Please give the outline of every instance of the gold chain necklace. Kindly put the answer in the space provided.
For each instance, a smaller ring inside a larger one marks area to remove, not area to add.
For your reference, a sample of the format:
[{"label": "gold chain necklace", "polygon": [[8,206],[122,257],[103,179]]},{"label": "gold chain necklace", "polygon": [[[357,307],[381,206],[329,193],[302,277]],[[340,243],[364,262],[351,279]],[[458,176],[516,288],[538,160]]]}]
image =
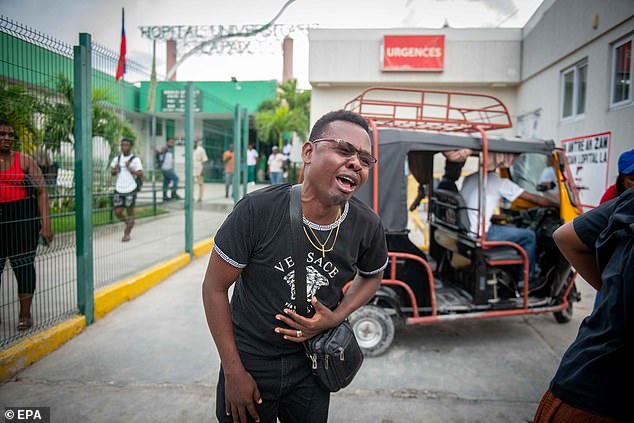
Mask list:
[{"label": "gold chain necklace", "polygon": [[311,227],[309,226],[310,231],[315,239],[318,245],[316,245],[311,238],[306,230],[305,225],[303,228],[306,236],[312,246],[319,251],[321,251],[322,257],[325,257],[325,253],[333,251],[337,240],[340,226],[341,222],[340,220],[341,214],[341,208],[338,211],[336,222],[337,220],[335,235],[332,244],[330,248],[326,249],[326,246],[335,228],[336,227],[332,227],[325,241],[322,243]]}]

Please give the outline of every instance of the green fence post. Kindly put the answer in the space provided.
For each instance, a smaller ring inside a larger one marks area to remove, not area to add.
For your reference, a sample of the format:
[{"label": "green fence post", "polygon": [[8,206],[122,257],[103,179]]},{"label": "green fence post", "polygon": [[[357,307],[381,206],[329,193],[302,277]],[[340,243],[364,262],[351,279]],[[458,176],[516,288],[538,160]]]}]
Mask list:
[{"label": "green fence post", "polygon": [[151,171],[152,193],[153,215],[156,216],[157,214],[157,197],[156,174],[157,164],[154,159],[156,156],[156,140],[155,136],[156,132],[156,117],[153,112],[152,115],[149,119],[149,125],[150,137],[149,135],[152,156],[151,154]]},{"label": "green fence post", "polygon": [[189,82],[186,87],[185,120],[185,251],[191,255],[193,254],[193,200],[192,196],[193,192],[193,148],[194,126],[194,106],[193,83]]},{"label": "green fence post", "polygon": [[234,114],[234,131],[233,135],[234,153],[234,163],[233,186],[233,193],[234,205],[240,200],[240,174],[241,152],[241,112],[240,105],[236,103]]},{"label": "green fence post", "polygon": [[94,286],[93,251],[92,196],[92,128],[91,88],[91,35],[86,33],[79,33],[79,46],[74,46],[74,127],[75,175],[75,191],[76,209],[75,213],[76,227],[77,292],[78,310],[85,316],[86,326],[94,323]]},{"label": "green fence post", "polygon": [[242,158],[241,165],[243,185],[243,196],[247,195],[248,173],[248,169],[246,161],[247,148],[249,141],[249,123],[248,112],[247,108],[243,108],[242,123],[243,123],[242,136]]}]

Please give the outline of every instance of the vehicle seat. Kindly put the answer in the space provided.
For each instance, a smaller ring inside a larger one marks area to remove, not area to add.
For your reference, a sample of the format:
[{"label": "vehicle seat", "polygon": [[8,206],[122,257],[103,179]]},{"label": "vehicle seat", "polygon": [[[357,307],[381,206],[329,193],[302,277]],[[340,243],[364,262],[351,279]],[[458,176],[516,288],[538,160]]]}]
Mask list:
[{"label": "vehicle seat", "polygon": [[[456,231],[472,239],[474,234],[470,231],[469,217],[467,213],[468,209],[460,193],[447,190],[436,189],[432,198],[435,222],[442,226]],[[486,262],[492,263],[502,261],[507,262],[521,263],[523,258],[520,252],[515,248],[508,246],[495,246],[482,251],[482,256]],[[454,240],[452,244],[446,240],[448,239],[441,231],[435,233],[436,240],[442,245],[455,252],[459,251],[454,244],[460,240]],[[456,263],[453,267],[461,267],[468,264],[465,260],[462,264]]]},{"label": "vehicle seat", "polygon": [[469,231],[470,225],[467,212],[468,209],[460,193],[441,189],[437,189],[433,191],[432,202],[432,206],[436,222],[443,226],[457,231],[465,235],[469,235]]}]

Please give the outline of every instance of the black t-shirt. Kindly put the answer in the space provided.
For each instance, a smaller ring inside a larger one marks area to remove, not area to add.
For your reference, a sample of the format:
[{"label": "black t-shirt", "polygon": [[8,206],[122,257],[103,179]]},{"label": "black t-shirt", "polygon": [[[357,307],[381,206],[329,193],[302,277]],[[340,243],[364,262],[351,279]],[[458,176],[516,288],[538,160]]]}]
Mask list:
[{"label": "black t-shirt", "polygon": [[634,358],[632,344],[634,317],[634,242],[634,189],[630,189],[619,197],[575,219],[573,225],[576,233],[585,244],[597,252],[597,260],[601,273],[602,285],[599,298],[591,315],[583,320],[576,339],[565,353],[550,386],[554,395],[575,407],[623,421],[631,417],[630,406],[623,383],[628,384],[632,375]]},{"label": "black t-shirt", "polygon": [[[290,190],[291,185],[285,184],[267,187],[249,194],[241,200],[220,228],[215,238],[214,249],[226,262],[243,270],[235,286],[231,303],[232,317],[236,343],[240,351],[259,356],[275,356],[302,350],[302,345],[285,340],[273,330],[283,325],[274,315],[283,313],[284,308],[295,309],[295,287],[289,212]],[[323,242],[330,233],[327,250],[337,236],[333,251],[325,252],[325,257],[304,238],[303,249],[306,253],[307,299],[315,295],[320,302],[333,310],[342,298],[342,287],[358,273],[367,277],[380,272],[387,266],[387,251],[384,230],[377,215],[358,199],[352,198],[346,204],[341,213],[339,231],[337,235],[336,222],[327,226],[317,225],[304,219],[304,228],[312,236],[311,229]]]}]

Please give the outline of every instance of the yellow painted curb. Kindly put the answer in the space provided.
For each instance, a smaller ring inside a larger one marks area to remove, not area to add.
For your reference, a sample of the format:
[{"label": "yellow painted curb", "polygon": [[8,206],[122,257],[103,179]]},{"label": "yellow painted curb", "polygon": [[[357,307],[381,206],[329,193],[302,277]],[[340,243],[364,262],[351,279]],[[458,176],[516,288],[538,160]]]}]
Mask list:
[{"label": "yellow painted curb", "polygon": [[0,352],[0,381],[4,381],[14,376],[18,372],[33,363],[37,361],[80,333],[85,327],[85,320],[84,316],[77,316],[53,327],[28,337],[18,343]]},{"label": "yellow painted curb", "polygon": [[96,320],[100,319],[112,310],[121,304],[134,298],[161,282],[177,270],[185,266],[190,261],[190,257],[186,252],[172,259],[148,269],[130,278],[97,291],[95,295],[94,315]]},{"label": "yellow painted curb", "polygon": [[208,254],[213,249],[214,241],[214,237],[207,239],[194,244],[193,249],[193,253],[195,257],[199,257]]}]

